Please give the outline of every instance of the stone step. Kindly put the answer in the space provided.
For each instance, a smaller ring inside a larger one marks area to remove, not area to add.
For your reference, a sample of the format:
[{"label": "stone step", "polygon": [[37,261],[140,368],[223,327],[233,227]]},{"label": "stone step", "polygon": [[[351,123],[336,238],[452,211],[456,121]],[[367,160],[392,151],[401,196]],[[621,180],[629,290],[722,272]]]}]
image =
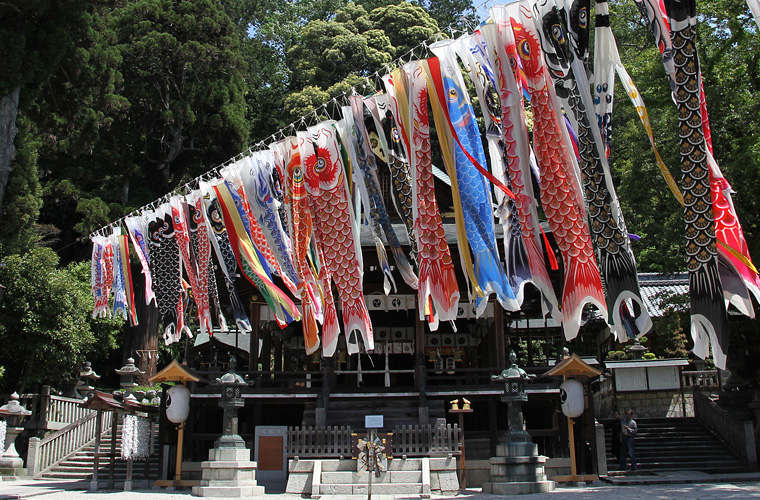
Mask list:
[{"label": "stone step", "polygon": [[[424,492],[424,485],[417,483],[375,483],[374,480],[371,487],[372,494],[383,495],[422,495]],[[324,484],[320,486],[320,495],[367,495],[369,490],[368,484],[336,484],[326,485]],[[316,496],[312,494],[312,499]]]},{"label": "stone step", "polygon": [[[323,471],[321,477],[321,484],[366,484],[369,480],[367,472],[350,472],[346,471],[334,472],[327,472]],[[372,479],[373,484],[378,483],[422,483],[422,471],[389,471],[380,473],[380,476],[373,476]]]}]

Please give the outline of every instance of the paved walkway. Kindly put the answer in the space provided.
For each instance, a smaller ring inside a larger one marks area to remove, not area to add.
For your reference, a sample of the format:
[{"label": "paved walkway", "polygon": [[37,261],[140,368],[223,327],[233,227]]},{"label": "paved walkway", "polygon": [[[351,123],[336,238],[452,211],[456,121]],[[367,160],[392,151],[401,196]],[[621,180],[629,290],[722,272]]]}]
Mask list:
[{"label": "paved walkway", "polygon": [[[755,473],[724,475],[712,475],[701,473],[678,474],[684,480],[700,480],[697,484],[643,484],[645,478],[638,479],[642,484],[622,485],[599,483],[589,486],[569,487],[560,485],[554,492],[519,496],[521,500],[717,500],[760,499],[760,474]],[[0,482],[0,500],[35,498],[39,500],[73,500],[88,499],[127,500],[188,500],[192,498],[188,490],[168,492],[164,490],[139,490],[130,492],[114,491],[88,492],[89,482],[73,481],[18,480]],[[455,497],[434,495],[431,499],[486,500],[504,500],[500,496],[484,494],[474,489],[465,491]],[[301,496],[284,494],[270,494],[251,498],[255,500],[300,500]],[[413,500],[420,497],[373,495],[373,500]],[[321,500],[362,500],[367,497],[337,495],[333,496],[323,496]],[[677,481],[678,477],[673,476],[669,480]]]}]

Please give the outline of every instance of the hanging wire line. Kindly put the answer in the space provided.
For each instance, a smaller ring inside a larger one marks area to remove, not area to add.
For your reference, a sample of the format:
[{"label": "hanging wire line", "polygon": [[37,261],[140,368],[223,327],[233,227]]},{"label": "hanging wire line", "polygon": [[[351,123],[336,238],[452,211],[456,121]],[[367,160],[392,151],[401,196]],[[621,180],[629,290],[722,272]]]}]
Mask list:
[{"label": "hanging wire line", "polygon": [[[106,236],[121,225],[127,218],[137,216],[150,209],[154,210],[174,196],[187,194],[197,187],[200,181],[207,181],[219,177],[221,171],[226,167],[256,152],[261,151],[277,141],[277,137],[284,139],[288,130],[295,132],[299,126],[308,127],[319,123],[319,114],[323,113],[332,119],[328,107],[332,105],[337,114],[340,110],[341,105],[349,105],[348,96],[359,94],[358,90],[364,86],[358,84],[350,87],[348,92],[344,91],[341,95],[332,98],[275,132],[268,137],[259,141],[233,157],[188,182],[176,187],[165,195],[90,233],[89,240],[96,236]],[[455,27],[463,22],[468,28],[473,28],[467,15],[463,14],[454,21],[434,34],[427,40],[423,41],[395,59],[384,65],[382,74],[380,69],[364,77],[366,87],[377,89],[382,87],[382,77],[391,72],[393,68],[401,67],[406,63],[412,61],[415,55],[422,57],[429,54],[429,45],[450,36],[453,40],[456,33],[466,34],[468,32]],[[486,0],[471,9],[476,16],[482,8],[486,14],[488,5],[511,3],[518,0]]]}]

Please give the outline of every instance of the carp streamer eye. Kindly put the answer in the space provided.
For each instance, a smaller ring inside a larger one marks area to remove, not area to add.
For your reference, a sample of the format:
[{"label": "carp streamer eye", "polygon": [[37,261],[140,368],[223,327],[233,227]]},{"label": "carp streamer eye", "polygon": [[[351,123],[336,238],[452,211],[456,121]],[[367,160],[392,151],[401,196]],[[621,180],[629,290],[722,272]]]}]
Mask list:
[{"label": "carp streamer eye", "polygon": [[318,173],[322,172],[325,168],[326,167],[326,163],[324,159],[322,158],[318,158],[315,167],[315,171]]}]

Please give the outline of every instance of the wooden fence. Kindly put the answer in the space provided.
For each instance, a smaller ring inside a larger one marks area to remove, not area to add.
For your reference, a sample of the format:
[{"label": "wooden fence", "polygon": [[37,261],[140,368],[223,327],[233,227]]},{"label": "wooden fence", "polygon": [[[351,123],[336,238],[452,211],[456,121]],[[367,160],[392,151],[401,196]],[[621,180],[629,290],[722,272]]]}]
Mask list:
[{"label": "wooden fence", "polygon": [[754,431],[751,420],[740,422],[731,419],[727,411],[719,406],[699,390],[694,390],[694,396],[695,418],[724,442],[728,448],[738,455],[751,470],[757,470],[757,460]]},{"label": "wooden fence", "polygon": [[[456,455],[460,454],[460,443],[461,431],[457,425],[449,424],[445,426],[430,426],[408,425],[396,426],[393,431],[393,455],[399,457],[404,455],[412,457],[429,456]],[[288,427],[287,434],[287,448],[286,452],[288,457],[311,458],[348,458],[352,456],[352,428],[345,426],[335,427],[308,426],[304,427]]]},{"label": "wooden fence", "polygon": [[460,430],[457,424],[444,426],[435,426],[403,425],[394,427],[394,437],[393,442],[394,456],[437,456],[460,453]]},{"label": "wooden fence", "polygon": [[347,458],[352,456],[351,444],[352,446],[351,428],[347,426],[308,426],[304,427],[288,427],[287,434],[287,457],[332,457]]}]

